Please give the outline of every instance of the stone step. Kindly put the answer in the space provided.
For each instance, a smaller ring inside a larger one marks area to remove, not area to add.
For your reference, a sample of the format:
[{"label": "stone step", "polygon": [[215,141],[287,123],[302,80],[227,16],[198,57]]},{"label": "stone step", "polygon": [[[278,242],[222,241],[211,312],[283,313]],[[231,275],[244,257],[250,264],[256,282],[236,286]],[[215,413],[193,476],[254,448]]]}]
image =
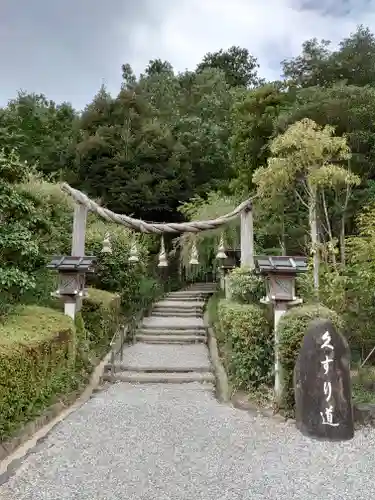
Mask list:
[{"label": "stone step", "polygon": [[[199,365],[183,366],[157,366],[137,365],[121,363],[115,363],[115,372],[119,372],[156,373],[179,373],[183,374],[196,373],[212,373],[206,365],[198,366]],[[110,371],[112,366],[110,363],[105,366],[105,372]]]},{"label": "stone step", "polygon": [[175,311],[173,312],[165,311],[153,310],[150,317],[180,317],[187,318],[191,317],[193,318],[202,317],[202,314],[198,312],[197,313],[193,312],[185,312]]},{"label": "stone step", "polygon": [[[151,373],[127,372],[127,371],[115,373],[114,376],[115,380],[124,382],[137,383],[169,383],[180,384],[197,382],[209,384],[215,384],[215,378],[213,374],[208,372],[206,373],[155,373],[157,372]],[[103,380],[112,380],[112,374],[108,373],[103,376]]]},{"label": "stone step", "polygon": [[153,343],[157,344],[162,343],[189,344],[194,343],[206,343],[206,337],[202,335],[152,335],[136,334],[135,337],[136,341],[141,342],[149,343]]},{"label": "stone step", "polygon": [[182,302],[186,303],[197,302],[205,302],[205,298],[198,297],[196,296],[182,297],[176,296],[178,297],[172,296],[168,296],[168,302]]},{"label": "stone step", "polygon": [[168,308],[168,307],[185,309],[198,308],[203,308],[206,302],[202,301],[193,301],[175,300],[171,301],[167,299],[166,300],[162,300],[155,303],[154,307],[163,307]]},{"label": "stone step", "polygon": [[174,309],[189,310],[196,309],[200,310],[204,309],[206,303],[202,302],[197,302],[193,301],[189,302],[172,301],[168,301],[168,303],[164,303],[160,302],[155,304],[153,308],[159,308],[159,307],[167,309]]},{"label": "stone step", "polygon": [[174,311],[181,312],[203,312],[204,308],[205,307],[195,307],[197,306],[190,307],[170,306],[159,305],[155,305],[153,308],[154,311],[159,311],[174,312]]},{"label": "stone step", "polygon": [[167,313],[172,315],[176,313],[189,314],[203,314],[203,309],[201,308],[171,308],[169,307],[167,308],[163,306],[157,306],[153,308],[152,312],[162,312]]},{"label": "stone step", "polygon": [[171,335],[176,336],[187,335],[191,335],[195,336],[197,335],[202,336],[206,336],[206,330],[204,329],[197,330],[191,329],[176,330],[170,329],[138,329],[135,335],[139,334],[151,336],[155,336],[164,335],[164,336]]},{"label": "stone step", "polygon": [[204,325],[203,318],[195,317],[156,317],[150,316],[143,319],[141,329],[157,329],[180,330],[189,329],[199,330],[204,329]]},{"label": "stone step", "polygon": [[168,302],[177,302],[190,303],[188,304],[195,303],[204,303],[206,302],[206,298],[205,297],[197,296],[187,296],[185,297],[178,296],[174,297],[167,297]]}]

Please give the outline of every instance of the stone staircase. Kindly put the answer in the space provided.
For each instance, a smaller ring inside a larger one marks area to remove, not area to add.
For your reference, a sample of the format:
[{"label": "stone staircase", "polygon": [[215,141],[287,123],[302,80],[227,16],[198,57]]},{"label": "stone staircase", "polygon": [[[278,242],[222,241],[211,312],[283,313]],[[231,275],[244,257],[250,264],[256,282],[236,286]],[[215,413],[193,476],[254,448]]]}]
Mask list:
[{"label": "stone staircase", "polygon": [[116,361],[112,374],[112,365],[107,365],[103,380],[112,380],[133,383],[182,383],[201,382],[203,388],[213,390],[215,381],[209,357],[207,345],[207,334],[203,320],[204,306],[208,297],[216,288],[215,284],[194,284],[187,289],[170,293],[167,297],[155,304],[150,316],[144,318],[135,335],[135,344],[123,348],[122,361],[120,355]]}]

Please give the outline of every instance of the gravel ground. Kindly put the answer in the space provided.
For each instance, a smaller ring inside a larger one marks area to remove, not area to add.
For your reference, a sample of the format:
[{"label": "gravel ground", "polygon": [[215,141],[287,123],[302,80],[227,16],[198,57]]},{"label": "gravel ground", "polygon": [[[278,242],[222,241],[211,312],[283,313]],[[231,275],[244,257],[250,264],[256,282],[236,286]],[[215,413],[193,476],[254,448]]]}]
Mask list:
[{"label": "gravel ground", "polygon": [[309,440],[300,435],[293,426],[264,417],[256,416],[219,404],[210,393],[200,390],[198,385],[171,386],[167,385],[137,386],[117,384],[98,395],[56,427],[45,441],[26,459],[16,475],[0,488],[0,500],[227,500],[266,499],[289,500],[357,500],[371,499],[375,488],[374,464],[375,460],[375,430],[365,430],[357,432],[354,440],[344,443],[324,443]]},{"label": "gravel ground", "polygon": [[172,345],[168,344],[156,345],[142,343],[138,343],[131,346],[125,346],[123,353],[123,364],[131,368],[140,366],[148,368],[161,367],[186,367],[187,369],[201,367],[210,370],[210,363],[208,355],[208,350],[206,346],[202,344],[188,345]]}]

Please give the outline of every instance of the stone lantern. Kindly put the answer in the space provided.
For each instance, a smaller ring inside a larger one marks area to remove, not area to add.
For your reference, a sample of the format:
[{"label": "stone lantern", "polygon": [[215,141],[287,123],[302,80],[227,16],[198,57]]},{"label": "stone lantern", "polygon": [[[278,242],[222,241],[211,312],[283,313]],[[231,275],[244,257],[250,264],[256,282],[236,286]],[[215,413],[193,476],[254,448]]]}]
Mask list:
[{"label": "stone lantern", "polygon": [[94,256],[74,257],[76,256],[54,256],[47,266],[48,269],[55,270],[59,272],[59,279],[58,290],[52,295],[64,299],[64,313],[74,318],[76,312],[80,310],[82,298],[87,295],[85,288],[85,278],[86,274],[94,272],[94,267],[96,259]]},{"label": "stone lantern", "polygon": [[279,355],[279,344],[278,323],[289,307],[298,305],[302,303],[302,299],[296,297],[295,288],[295,281],[297,273],[306,272],[308,268],[306,257],[269,256],[260,256],[255,258],[255,271],[265,277],[267,294],[261,301],[264,304],[273,304],[274,308],[274,341],[275,363],[275,398],[277,403],[281,403],[283,388],[283,380]]}]

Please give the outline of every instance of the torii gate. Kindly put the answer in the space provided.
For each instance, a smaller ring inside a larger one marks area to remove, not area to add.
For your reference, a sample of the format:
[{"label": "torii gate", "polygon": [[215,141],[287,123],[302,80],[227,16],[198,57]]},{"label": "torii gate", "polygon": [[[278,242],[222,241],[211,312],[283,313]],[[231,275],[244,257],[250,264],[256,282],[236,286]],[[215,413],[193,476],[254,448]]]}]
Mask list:
[{"label": "torii gate", "polygon": [[[72,188],[68,183],[63,183],[61,189],[72,197],[75,202],[71,256],[77,259],[85,257],[85,239],[87,215],[90,210],[109,222],[114,222],[134,231],[148,234],[152,233],[161,235],[161,251],[159,255],[159,266],[167,265],[164,245],[163,234],[167,233],[172,234],[187,233],[197,233],[218,228],[241,216],[241,267],[254,268],[254,245],[252,199],[246,200],[236,207],[232,212],[212,220],[204,221],[194,221],[183,223],[151,223],[113,212],[101,206],[79,190]],[[67,300],[69,294],[70,300],[65,301],[65,313],[74,318],[76,313],[80,308],[81,300],[83,293],[82,282],[74,289],[74,293],[66,294]],[[217,257],[225,256],[222,239]]]}]

